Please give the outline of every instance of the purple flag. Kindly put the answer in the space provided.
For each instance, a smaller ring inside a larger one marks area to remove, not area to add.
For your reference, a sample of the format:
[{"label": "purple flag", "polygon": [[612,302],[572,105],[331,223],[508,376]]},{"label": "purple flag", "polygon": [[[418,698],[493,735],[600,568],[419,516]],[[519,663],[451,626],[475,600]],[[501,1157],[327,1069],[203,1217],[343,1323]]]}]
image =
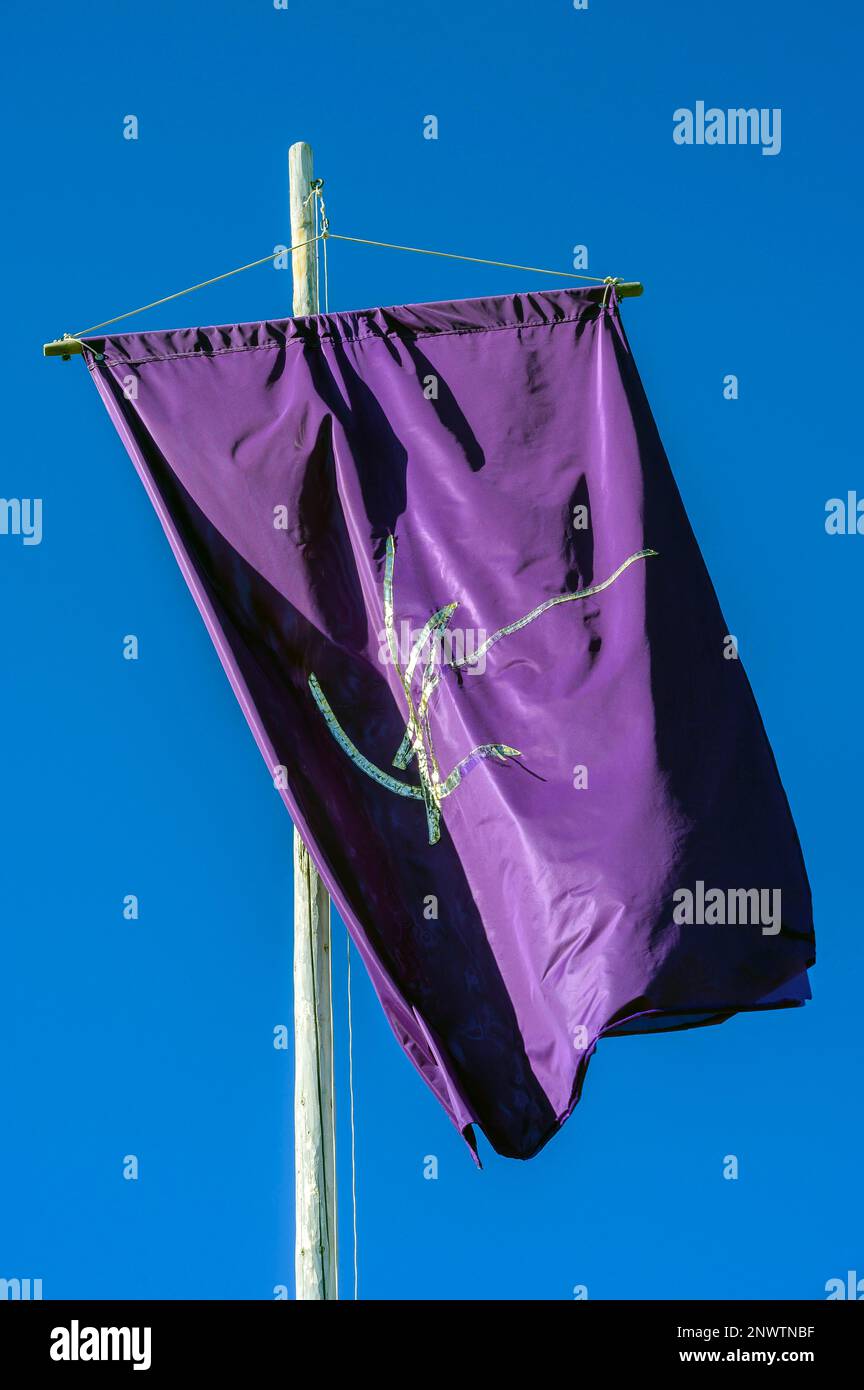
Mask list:
[{"label": "purple flag", "polygon": [[530,1157],[555,1133],[576,1104],[599,1037],[720,1022],[736,1012],[801,1004],[814,954],[809,887],[795,830],[762,723],[677,491],[621,325],[615,294],[592,289],[350,312],[301,319],[89,339],[86,363],[151,498],[271,773],[356,944],[399,1043],[472,1146],[475,1121],[502,1155]]}]

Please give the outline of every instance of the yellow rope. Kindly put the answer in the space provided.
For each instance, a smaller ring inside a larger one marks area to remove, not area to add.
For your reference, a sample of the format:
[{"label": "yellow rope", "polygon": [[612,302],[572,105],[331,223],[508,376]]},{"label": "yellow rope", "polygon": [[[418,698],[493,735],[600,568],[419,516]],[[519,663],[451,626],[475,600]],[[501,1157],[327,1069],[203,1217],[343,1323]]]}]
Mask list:
[{"label": "yellow rope", "polygon": [[[275,259],[278,252],[274,251],[259,259],[228,271],[192,286],[114,317],[78,331],[71,336],[79,338],[124,319],[161,305],[227,278]],[[321,239],[317,236],[287,248],[285,254],[292,252]]]},{"label": "yellow rope", "polygon": [[[345,235],[333,232],[327,228],[326,217],[322,216],[323,229],[307,240],[287,248],[285,255],[310,244],[316,244],[316,266],[317,262],[317,242],[324,239],[325,281],[325,312],[327,307],[326,300],[326,240],[331,238],[352,243],[391,249],[538,274],[608,285],[615,283],[612,277],[594,277],[540,267],[496,260]],[[274,251],[256,260],[164,297],[67,335],[77,339],[133,316],[164,304],[274,259],[278,253]]]},{"label": "yellow rope", "polygon": [[433,250],[344,235],[329,231],[328,236],[340,240],[389,249],[393,249],[499,267],[508,268],[540,274],[586,281],[596,284],[604,284],[604,278],[581,275],[544,268],[476,257],[443,251]]}]

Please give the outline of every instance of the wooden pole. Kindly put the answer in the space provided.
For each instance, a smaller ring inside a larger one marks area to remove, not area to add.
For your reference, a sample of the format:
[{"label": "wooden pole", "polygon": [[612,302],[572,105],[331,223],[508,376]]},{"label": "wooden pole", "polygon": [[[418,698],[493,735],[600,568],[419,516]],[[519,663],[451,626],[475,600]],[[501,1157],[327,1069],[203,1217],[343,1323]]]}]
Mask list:
[{"label": "wooden pole", "polygon": [[[338,1299],[338,1256],[335,1156],[335,1122],[333,1080],[330,900],[296,827],[294,831],[294,870],[295,1210],[296,1214],[295,1259],[296,1296],[297,1300]],[[310,196],[313,173],[312,151],[306,142],[292,144],[289,153],[289,175],[291,246],[311,240],[315,234],[315,198]],[[310,244],[292,252],[293,292],[293,315],[306,316],[319,312],[315,244]]]}]

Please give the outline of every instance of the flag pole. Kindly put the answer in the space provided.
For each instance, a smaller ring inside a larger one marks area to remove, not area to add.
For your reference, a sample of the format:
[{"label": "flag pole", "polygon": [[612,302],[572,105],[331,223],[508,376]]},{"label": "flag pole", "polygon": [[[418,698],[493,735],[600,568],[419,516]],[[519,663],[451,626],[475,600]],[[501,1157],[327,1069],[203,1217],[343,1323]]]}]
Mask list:
[{"label": "flag pole", "polygon": [[[338,1299],[336,1168],[335,1164],[335,1114],[333,1080],[330,899],[296,827],[293,832],[295,1093],[294,1098],[295,1189],[295,1262],[296,1296],[297,1300]],[[315,230],[315,200],[312,190],[313,168],[312,150],[306,142],[297,142],[289,149],[289,186],[291,237],[294,316],[308,316],[319,312]]]}]

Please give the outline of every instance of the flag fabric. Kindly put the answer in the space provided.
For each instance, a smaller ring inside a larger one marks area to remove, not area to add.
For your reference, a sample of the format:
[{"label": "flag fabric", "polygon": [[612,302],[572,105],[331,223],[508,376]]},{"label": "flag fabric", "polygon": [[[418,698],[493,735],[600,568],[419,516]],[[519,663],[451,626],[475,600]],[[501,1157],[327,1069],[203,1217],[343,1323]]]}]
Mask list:
[{"label": "flag fabric", "polygon": [[476,1123],[500,1154],[529,1158],[558,1130],[577,1102],[600,1037],[721,1022],[736,1012],[800,1005],[809,995],[806,972],[814,957],[810,895],[798,839],[760,715],[671,474],[622,325],[613,288],[341,312],[302,319],[89,338],[84,360],[154,505],[270,772],[364,961],[396,1039],[473,1149]]}]

